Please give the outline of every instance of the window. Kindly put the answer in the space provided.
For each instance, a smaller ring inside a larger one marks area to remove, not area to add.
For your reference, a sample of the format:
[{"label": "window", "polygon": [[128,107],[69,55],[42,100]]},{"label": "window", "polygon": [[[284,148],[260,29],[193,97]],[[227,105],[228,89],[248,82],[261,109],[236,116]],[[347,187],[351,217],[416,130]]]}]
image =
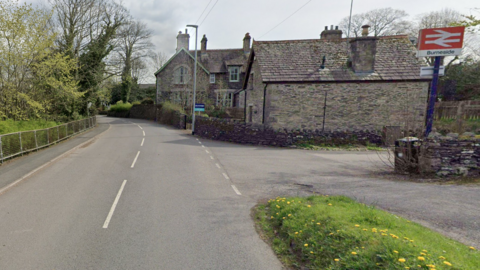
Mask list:
[{"label": "window", "polygon": [[182,66],[175,70],[174,75],[175,76],[174,80],[176,84],[186,84],[189,80],[188,68]]},{"label": "window", "polygon": [[233,100],[234,96],[232,90],[216,90],[216,106],[225,107],[233,107]]},{"label": "window", "polygon": [[235,67],[229,67],[229,81],[232,82],[238,82],[239,80],[239,67],[237,66],[233,66]]},{"label": "window", "polygon": [[210,74],[210,83],[213,84],[215,83],[215,74]]}]

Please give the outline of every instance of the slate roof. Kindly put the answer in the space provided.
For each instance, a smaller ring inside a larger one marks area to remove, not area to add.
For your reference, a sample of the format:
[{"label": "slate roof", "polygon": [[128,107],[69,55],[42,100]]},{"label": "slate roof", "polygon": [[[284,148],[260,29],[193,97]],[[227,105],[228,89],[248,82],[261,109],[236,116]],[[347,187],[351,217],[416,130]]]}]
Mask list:
[{"label": "slate roof", "polygon": [[[388,36],[377,39],[377,50],[373,73],[357,74],[346,65],[347,60],[347,39],[286,40],[282,41],[254,41],[253,46],[254,55],[259,64],[264,82],[296,82],[323,81],[327,82],[340,81],[367,81],[416,80],[428,80],[424,77],[420,77],[420,61],[416,56],[415,48],[406,36]],[[324,70],[320,69],[324,55],[326,58]]]},{"label": "slate roof", "polygon": [[[239,66],[243,66],[248,58],[244,54],[243,49],[217,49],[219,50],[213,49],[215,50],[207,50],[207,57],[201,58],[201,52],[197,50],[197,58],[200,63],[204,66],[212,73],[224,73],[228,72],[228,66],[230,65]],[[191,54],[194,55],[195,51],[190,51]]]},{"label": "slate roof", "polygon": [[[169,63],[178,55],[183,52],[187,54],[191,59],[194,59],[194,53],[193,55],[185,49],[183,48],[182,48],[172,56],[161,68],[154,73],[155,76],[168,66]],[[211,74],[210,73],[202,64],[203,63],[197,63],[207,74]],[[201,59],[200,58],[197,54],[197,60]]]}]

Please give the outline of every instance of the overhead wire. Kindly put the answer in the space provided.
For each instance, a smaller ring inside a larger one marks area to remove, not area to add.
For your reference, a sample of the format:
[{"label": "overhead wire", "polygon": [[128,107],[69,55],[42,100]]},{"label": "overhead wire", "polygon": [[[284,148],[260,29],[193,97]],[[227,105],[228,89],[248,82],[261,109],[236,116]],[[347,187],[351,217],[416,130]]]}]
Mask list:
[{"label": "overhead wire", "polygon": [[205,20],[213,9],[218,2],[220,0],[216,0],[216,1],[212,7],[206,15],[202,21],[199,25],[201,25]]},{"label": "overhead wire", "polygon": [[196,25],[204,13],[205,12],[212,1],[213,0],[210,0],[200,15],[195,23]]},{"label": "overhead wire", "polygon": [[269,33],[280,25],[291,17],[304,7],[313,0],[310,0],[308,1],[298,9],[282,21],[279,23],[274,27],[267,32],[258,38],[261,38]]}]

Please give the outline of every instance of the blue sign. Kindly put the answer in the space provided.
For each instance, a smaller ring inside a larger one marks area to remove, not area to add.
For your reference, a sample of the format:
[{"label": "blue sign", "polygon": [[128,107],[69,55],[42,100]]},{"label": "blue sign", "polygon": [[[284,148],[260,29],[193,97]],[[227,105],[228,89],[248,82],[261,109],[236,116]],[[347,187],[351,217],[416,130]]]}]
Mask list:
[{"label": "blue sign", "polygon": [[204,112],[205,110],[205,104],[197,104],[196,102],[194,111]]}]

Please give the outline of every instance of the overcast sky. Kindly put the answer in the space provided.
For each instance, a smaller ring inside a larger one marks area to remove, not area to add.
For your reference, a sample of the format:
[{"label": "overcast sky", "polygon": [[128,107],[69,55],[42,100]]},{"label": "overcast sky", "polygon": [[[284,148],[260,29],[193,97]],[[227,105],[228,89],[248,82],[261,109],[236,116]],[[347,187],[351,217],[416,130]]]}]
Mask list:
[{"label": "overcast sky", "polygon": [[[133,17],[146,23],[154,33],[153,42],[156,46],[156,50],[163,52],[169,57],[175,52],[177,31],[185,31],[186,24],[199,24],[198,41],[204,34],[208,37],[208,49],[235,48],[241,48],[244,35],[248,32],[256,40],[271,40],[312,39],[317,38],[326,25],[337,25],[342,18],[349,15],[351,0],[301,0],[295,1],[289,0],[131,0],[122,0],[123,4],[129,9]],[[366,12],[373,9],[389,7],[406,11],[412,19],[417,15],[446,8],[455,9],[463,14],[480,16],[480,11],[473,8],[480,8],[480,2],[475,0],[353,0],[353,14]],[[286,21],[271,31],[269,31],[307,2],[309,3]],[[190,28],[190,48],[194,49],[194,30]],[[27,0],[27,2],[38,3],[46,3],[47,0]],[[204,14],[200,17],[207,4],[209,5]]]}]

